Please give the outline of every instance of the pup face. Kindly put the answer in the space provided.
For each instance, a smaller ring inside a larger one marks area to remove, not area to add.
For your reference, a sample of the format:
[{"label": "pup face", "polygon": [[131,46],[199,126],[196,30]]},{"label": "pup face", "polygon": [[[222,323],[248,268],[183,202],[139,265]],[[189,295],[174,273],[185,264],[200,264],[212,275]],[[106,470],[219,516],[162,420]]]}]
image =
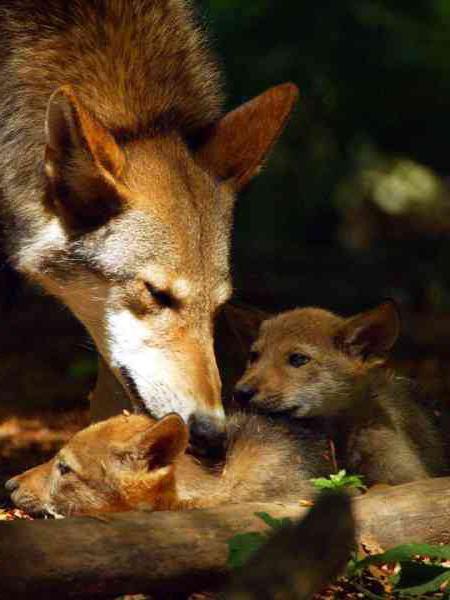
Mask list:
[{"label": "pup face", "polygon": [[27,471],[7,482],[6,487],[11,493],[12,499],[17,506],[31,513],[47,512],[51,514],[68,516],[132,510],[142,508],[158,510],[171,508],[176,501],[174,462],[184,451],[188,442],[188,430],[178,415],[170,415],[157,422],[144,415],[121,415],[93,425],[77,433],[52,460]]},{"label": "pup face", "polygon": [[235,397],[243,407],[251,407],[267,413],[285,413],[293,417],[327,416],[339,413],[353,405],[361,395],[368,371],[376,364],[380,364],[380,356],[392,346],[398,335],[399,323],[397,311],[390,301],[371,311],[346,319],[320,309],[313,308],[299,309],[281,314],[263,323],[258,338],[252,348],[247,369],[237,385]]}]

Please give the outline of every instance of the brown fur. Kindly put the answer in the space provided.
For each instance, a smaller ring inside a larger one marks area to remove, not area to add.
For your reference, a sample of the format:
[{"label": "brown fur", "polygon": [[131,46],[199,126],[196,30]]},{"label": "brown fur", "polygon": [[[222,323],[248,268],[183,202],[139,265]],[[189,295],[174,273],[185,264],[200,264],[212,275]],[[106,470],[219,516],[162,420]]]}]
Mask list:
[{"label": "brown fur", "polygon": [[[197,410],[223,421],[219,378],[212,345],[212,322],[217,309],[230,297],[229,242],[235,193],[254,176],[284,125],[297,97],[296,87],[289,83],[272,89],[227,115],[222,115],[222,93],[217,67],[188,1],[180,0],[47,0],[17,0],[0,4],[0,212],[9,259],[22,272],[61,299],[88,328],[103,358],[128,393],[136,409],[143,407],[158,417],[174,410],[186,419]],[[107,407],[101,407],[96,416],[108,414]]]},{"label": "brown fur", "polygon": [[[312,308],[298,309],[281,314],[263,323],[259,336],[253,346],[252,359],[236,388],[237,396],[242,405],[268,413],[283,413],[292,419],[325,418],[336,444],[342,466],[365,477],[368,484],[381,482],[395,484],[442,473],[444,468],[442,440],[425,411],[418,403],[408,382],[394,375],[386,366],[383,358],[398,337],[399,323],[397,313],[392,303],[386,303],[371,311],[346,319],[321,309]],[[302,357],[297,366],[291,364],[293,354]]]},{"label": "brown fur", "polygon": [[213,468],[208,468],[191,455],[184,453],[188,439],[187,428],[177,415],[170,415],[157,422],[144,415],[123,415],[92,425],[76,434],[54,459],[22,474],[6,483],[15,503],[29,512],[46,511],[55,514],[73,515],[128,510],[143,508],[154,510],[211,507],[229,502],[252,501],[289,500],[297,501],[312,494],[309,478],[328,475],[332,468],[327,452],[327,441],[322,433],[281,422],[276,423],[259,416],[234,415],[227,424],[227,449],[224,463]]}]

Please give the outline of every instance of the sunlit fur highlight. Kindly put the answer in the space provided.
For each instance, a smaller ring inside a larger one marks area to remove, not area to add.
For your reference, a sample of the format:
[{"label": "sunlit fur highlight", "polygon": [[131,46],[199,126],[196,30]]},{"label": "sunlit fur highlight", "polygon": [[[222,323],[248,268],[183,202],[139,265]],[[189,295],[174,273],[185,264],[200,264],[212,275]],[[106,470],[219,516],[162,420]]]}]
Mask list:
[{"label": "sunlit fur highlight", "polygon": [[[11,496],[17,505],[30,512],[48,511],[54,514],[73,515],[142,509],[153,510],[175,510],[217,506],[231,502],[260,501],[298,501],[303,498],[310,498],[313,492],[309,479],[313,477],[326,476],[333,468],[326,436],[320,431],[312,431],[284,422],[273,422],[259,416],[235,415],[228,421],[225,457],[213,466],[204,464],[192,455],[185,453],[189,431],[177,415],[170,415],[157,422],[142,414],[114,417],[86,428],[74,436],[54,459],[22,474],[14,480],[18,486]],[[60,476],[57,465],[62,459],[73,471]]]}]

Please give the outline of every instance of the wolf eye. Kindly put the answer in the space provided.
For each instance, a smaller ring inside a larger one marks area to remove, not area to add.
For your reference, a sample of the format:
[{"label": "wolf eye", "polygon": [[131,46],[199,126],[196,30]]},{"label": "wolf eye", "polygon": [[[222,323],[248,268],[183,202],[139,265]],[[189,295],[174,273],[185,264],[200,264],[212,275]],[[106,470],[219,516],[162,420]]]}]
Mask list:
[{"label": "wolf eye", "polygon": [[71,472],[72,470],[64,461],[60,460],[57,464],[57,468],[59,472],[62,476]]},{"label": "wolf eye", "polygon": [[290,355],[289,356],[288,361],[291,366],[295,368],[298,368],[306,364],[311,360],[308,356],[298,353],[294,353]]},{"label": "wolf eye", "polygon": [[249,363],[252,364],[256,362],[260,357],[260,353],[256,351],[251,351],[249,355]]},{"label": "wolf eye", "polygon": [[149,282],[145,282],[145,285],[149,294],[156,302],[158,304],[162,307],[167,308],[173,308],[177,303],[175,298],[171,294],[167,292],[156,288]]}]

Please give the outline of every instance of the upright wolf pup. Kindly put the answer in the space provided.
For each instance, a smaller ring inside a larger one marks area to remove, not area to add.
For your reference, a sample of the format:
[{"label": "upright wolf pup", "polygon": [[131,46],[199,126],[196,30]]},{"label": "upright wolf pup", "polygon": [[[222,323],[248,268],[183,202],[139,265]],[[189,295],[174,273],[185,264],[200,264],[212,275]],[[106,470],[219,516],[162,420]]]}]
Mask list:
[{"label": "upright wolf pup", "polygon": [[225,461],[221,468],[208,469],[190,454],[185,454],[189,436],[187,428],[179,416],[172,414],[157,422],[146,415],[120,415],[95,424],[79,432],[66,444],[55,458],[8,481],[6,487],[17,505],[30,512],[46,512],[69,515],[131,510],[135,509],[172,510],[215,506],[231,502],[286,500],[298,501],[301,497],[310,496],[312,491],[308,480],[312,477],[327,476],[332,469],[325,435],[298,426],[292,427],[287,422],[273,423],[265,417],[254,415],[236,415],[228,420],[226,431],[227,437]]},{"label": "upright wolf pup", "polygon": [[0,219],[9,260],[17,269],[62,300],[87,327],[107,364],[123,385],[136,408],[144,406],[157,418],[174,410],[186,420],[196,414],[223,421],[219,377],[213,351],[212,330],[214,313],[230,297],[229,240],[235,194],[254,176],[289,116],[298,92],[293,84],[280,85],[223,117],[220,78],[203,36],[196,24],[189,4],[183,0],[15,0],[0,3]]},{"label": "upright wolf pup", "polygon": [[399,331],[399,317],[393,302],[386,302],[375,309],[347,319],[317,308],[298,309],[281,314],[262,323],[259,337],[253,346],[248,367],[236,388],[236,398],[243,406],[250,407],[269,413],[282,413],[292,419],[325,417],[331,428],[331,434],[336,443],[339,458],[347,469],[364,475],[368,484],[380,482],[396,484],[443,473],[445,463],[442,440],[424,410],[416,401],[407,381],[395,376],[386,366],[383,357],[396,341]]}]

